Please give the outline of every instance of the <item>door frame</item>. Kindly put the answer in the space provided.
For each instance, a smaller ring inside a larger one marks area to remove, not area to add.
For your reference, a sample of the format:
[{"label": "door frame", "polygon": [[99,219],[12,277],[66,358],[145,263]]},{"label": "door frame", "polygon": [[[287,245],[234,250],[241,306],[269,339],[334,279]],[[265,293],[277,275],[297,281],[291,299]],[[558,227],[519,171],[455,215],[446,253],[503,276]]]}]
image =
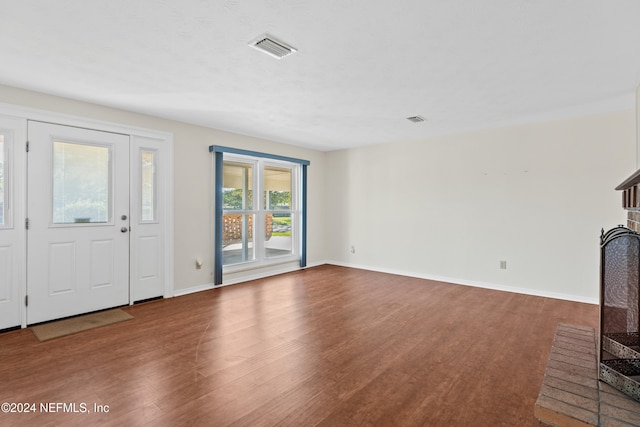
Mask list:
[{"label": "door frame", "polygon": [[[32,120],[95,130],[129,135],[131,140],[137,137],[148,138],[163,142],[160,168],[166,172],[163,179],[162,197],[164,213],[162,256],[164,291],[163,298],[174,297],[174,219],[173,196],[174,192],[173,149],[173,134],[166,132],[115,123],[10,104],[0,103],[0,116],[18,120],[21,128],[17,129],[14,147],[13,189],[14,193],[14,225],[19,233],[21,256],[17,266],[21,273],[21,278],[19,299],[21,303],[21,328],[27,327],[27,311],[24,303],[27,292],[27,276],[26,253],[27,231],[25,226],[27,194],[27,162],[26,149],[28,120]],[[131,223],[130,244],[130,265],[138,265],[137,252],[133,250],[138,237],[139,228]],[[138,164],[130,160],[130,177],[138,176]],[[134,159],[134,144],[130,144],[130,159]],[[137,201],[131,200],[131,210],[138,209]],[[134,304],[133,293],[130,286],[129,304]],[[137,193],[130,191],[130,199]]]}]

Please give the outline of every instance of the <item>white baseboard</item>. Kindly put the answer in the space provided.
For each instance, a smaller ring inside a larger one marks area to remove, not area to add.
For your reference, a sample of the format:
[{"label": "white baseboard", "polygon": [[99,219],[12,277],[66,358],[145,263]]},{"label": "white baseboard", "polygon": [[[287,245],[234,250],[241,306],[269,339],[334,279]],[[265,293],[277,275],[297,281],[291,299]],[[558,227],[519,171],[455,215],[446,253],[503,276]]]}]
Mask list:
[{"label": "white baseboard", "polygon": [[173,297],[177,297],[186,295],[199,292],[208,290],[213,289],[216,287],[213,283],[209,283],[188,288],[174,290]]},{"label": "white baseboard", "polygon": [[[306,268],[314,267],[325,264],[341,266],[404,276],[475,287],[550,298],[597,305],[599,304],[599,299],[533,289],[508,286],[490,283],[433,275],[360,265],[327,260],[308,264]],[[226,282],[221,285],[216,286],[212,283],[200,285],[184,289],[179,289],[174,292],[174,296],[180,296],[212,289],[264,278],[287,273],[300,270],[300,267],[289,267],[278,270],[246,276]]]},{"label": "white baseboard", "polygon": [[[222,284],[217,286],[212,283],[205,284],[183,289],[178,289],[174,291],[174,296],[176,297],[222,287],[245,282],[292,272],[295,271],[301,270],[301,267],[289,267],[281,269],[244,276],[233,280],[226,281]],[[329,264],[329,261],[321,261],[308,264],[307,266],[302,269],[314,267],[325,264]]]},{"label": "white baseboard", "polygon": [[557,299],[583,303],[598,305],[599,299],[566,294],[533,289],[508,286],[490,283],[433,275],[389,269],[332,261],[327,261],[327,264],[360,269],[398,275],[437,281],[461,285],[488,289],[537,296]]},{"label": "white baseboard", "polygon": [[284,267],[280,269],[276,269],[265,272],[261,272],[249,275],[242,276],[242,277],[225,281],[223,277],[223,284],[216,287],[231,285],[264,278],[273,276],[292,272],[301,270],[307,268],[309,268],[324,264],[327,264],[326,260],[318,263],[312,263],[301,269],[299,266],[290,266]]}]

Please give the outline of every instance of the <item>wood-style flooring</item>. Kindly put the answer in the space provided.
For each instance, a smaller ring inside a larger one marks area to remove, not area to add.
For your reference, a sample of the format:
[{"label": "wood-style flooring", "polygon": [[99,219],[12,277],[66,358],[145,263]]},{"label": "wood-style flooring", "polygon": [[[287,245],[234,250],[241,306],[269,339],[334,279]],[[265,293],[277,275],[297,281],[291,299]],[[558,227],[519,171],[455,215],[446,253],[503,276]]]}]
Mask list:
[{"label": "wood-style flooring", "polygon": [[[125,308],[133,320],[40,343],[28,329],[0,334],[0,402],[37,404],[35,413],[0,413],[0,425],[131,426],[361,426],[536,426],[533,411],[557,322],[597,327],[597,306],[326,265],[284,275]],[[40,403],[53,408],[58,412],[41,412]],[[89,413],[65,413],[63,409],[82,411],[85,404]],[[109,412],[93,412],[94,404],[100,405]]]}]

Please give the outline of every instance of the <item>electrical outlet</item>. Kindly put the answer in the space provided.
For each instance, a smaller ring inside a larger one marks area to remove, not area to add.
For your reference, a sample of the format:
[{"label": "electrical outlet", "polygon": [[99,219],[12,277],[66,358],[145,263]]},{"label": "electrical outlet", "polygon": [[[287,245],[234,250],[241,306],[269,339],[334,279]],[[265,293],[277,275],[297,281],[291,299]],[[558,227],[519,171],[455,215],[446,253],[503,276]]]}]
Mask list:
[{"label": "electrical outlet", "polygon": [[507,261],[505,260],[501,260],[500,263],[500,269],[506,270],[507,268]]}]

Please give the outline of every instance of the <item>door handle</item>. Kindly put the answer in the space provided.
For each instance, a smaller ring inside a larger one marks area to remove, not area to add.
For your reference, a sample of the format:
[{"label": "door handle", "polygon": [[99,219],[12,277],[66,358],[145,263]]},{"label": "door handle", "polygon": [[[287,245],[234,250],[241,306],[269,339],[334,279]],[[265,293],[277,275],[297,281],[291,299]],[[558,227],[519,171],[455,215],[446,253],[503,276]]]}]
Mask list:
[{"label": "door handle", "polygon": [[121,230],[122,233],[126,233],[128,230],[128,228],[126,227],[122,227]]}]

